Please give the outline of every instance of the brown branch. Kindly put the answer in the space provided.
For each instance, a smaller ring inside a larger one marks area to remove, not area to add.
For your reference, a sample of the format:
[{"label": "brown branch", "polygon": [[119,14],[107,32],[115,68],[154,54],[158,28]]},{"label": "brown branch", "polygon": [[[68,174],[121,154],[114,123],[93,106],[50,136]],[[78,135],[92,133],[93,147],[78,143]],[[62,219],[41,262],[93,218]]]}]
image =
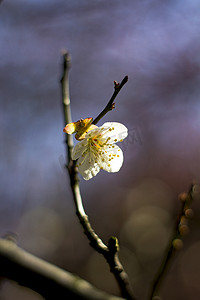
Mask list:
[{"label": "brown branch", "polygon": [[188,231],[187,219],[191,218],[192,214],[192,209],[190,208],[192,200],[193,200],[194,185],[192,185],[188,193],[184,193],[180,195],[181,205],[179,213],[177,217],[172,235],[172,236],[167,247],[161,264],[157,272],[153,281],[152,288],[150,295],[149,300],[152,300],[154,296],[158,296],[158,292],[160,287],[173,259],[177,252],[181,250],[183,246],[183,244],[182,240],[185,235]]},{"label": "brown branch", "polygon": [[96,288],[86,281],[72,274],[27,252],[17,246],[13,240],[9,239],[0,239],[0,276],[5,277],[33,290],[37,292],[47,300],[62,299],[72,299],[95,300],[123,300],[123,298],[110,295]]},{"label": "brown branch", "polygon": [[[92,247],[97,251],[102,254],[108,263],[110,267],[110,271],[114,274],[120,288],[122,296],[127,299],[134,300],[135,298],[132,291],[129,281],[128,277],[119,259],[118,252],[119,251],[118,242],[116,238],[111,238],[109,241],[108,246],[103,243],[103,242],[95,232],[92,227],[86,214],[83,205],[80,190],[78,176],[78,171],[76,166],[76,162],[71,160],[71,150],[73,146],[73,141],[69,140],[69,136],[67,135],[66,143],[67,147],[68,157],[68,164],[67,166],[69,174],[73,196],[74,201],[77,215],[86,235],[89,240]],[[65,125],[71,122],[70,103],[69,97],[69,93],[64,92],[69,90],[69,75],[68,77],[69,69],[69,57],[68,53],[64,53],[63,57],[64,61],[63,75],[61,80],[62,90],[63,104],[65,121]],[[111,109],[113,108],[113,102],[120,90],[127,81],[128,77],[127,76],[123,79],[121,84],[115,83],[115,90],[107,106],[102,112],[93,122],[95,124]]]},{"label": "brown branch", "polygon": [[122,81],[123,82],[119,83],[116,81],[114,81],[114,90],[113,94],[110,99],[108,103],[102,112],[93,120],[93,124],[97,124],[101,118],[103,118],[105,114],[111,110],[115,109],[114,108],[114,103],[113,103],[119,92],[122,88],[127,82],[128,80],[128,76],[125,76]]}]

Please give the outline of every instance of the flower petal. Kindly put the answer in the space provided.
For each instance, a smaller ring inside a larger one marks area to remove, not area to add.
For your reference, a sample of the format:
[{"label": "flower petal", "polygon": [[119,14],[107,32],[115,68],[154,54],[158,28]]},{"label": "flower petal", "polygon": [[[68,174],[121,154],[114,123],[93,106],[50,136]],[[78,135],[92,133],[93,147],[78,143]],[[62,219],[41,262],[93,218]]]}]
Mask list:
[{"label": "flower petal", "polygon": [[108,172],[118,172],[122,165],[123,161],[123,153],[121,149],[116,145],[112,145],[112,146],[104,150],[102,156],[101,154],[101,158],[98,159],[98,163],[101,169],[103,169]]},{"label": "flower petal", "polygon": [[[125,138],[126,138],[128,134],[128,130],[127,127],[120,123],[116,122],[107,122],[105,123],[98,129],[102,130],[102,135],[105,139],[109,138],[109,143],[112,144],[121,141]],[[108,130],[105,130],[106,129]]]},{"label": "flower petal", "polygon": [[88,180],[97,175],[97,174],[100,170],[100,169],[99,165],[95,162],[95,158],[91,152],[89,151],[88,151],[85,153],[79,158],[77,163],[78,169],[80,173],[86,181],[87,180]]},{"label": "flower petal", "polygon": [[76,126],[75,128],[75,123],[70,123],[68,124],[64,127],[63,132],[68,133],[66,134],[71,134],[75,132]]},{"label": "flower petal", "polygon": [[113,143],[123,140],[128,134],[128,129],[122,124],[115,122],[107,122],[100,128],[96,127],[90,131],[86,134],[84,139],[75,146],[72,152],[72,160],[78,159],[77,166],[81,175],[82,175],[85,180],[88,180],[97,175],[101,168],[108,172],[118,172],[122,165],[123,161],[123,153],[121,149]]},{"label": "flower petal", "polygon": [[86,151],[87,147],[87,139],[85,139],[76,144],[72,151],[72,159],[75,160],[77,159]]}]

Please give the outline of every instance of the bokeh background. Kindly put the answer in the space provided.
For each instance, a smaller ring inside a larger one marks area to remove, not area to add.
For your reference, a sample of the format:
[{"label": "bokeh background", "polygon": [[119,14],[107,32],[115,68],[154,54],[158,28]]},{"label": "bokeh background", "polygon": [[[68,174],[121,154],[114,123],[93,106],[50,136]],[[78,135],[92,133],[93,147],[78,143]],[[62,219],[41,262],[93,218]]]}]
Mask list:
[{"label": "bokeh background", "polygon": [[[120,145],[124,152],[124,164],[119,173],[111,174],[103,172],[88,182],[81,179],[81,186],[85,207],[94,228],[106,243],[111,235],[118,235],[121,247],[120,256],[129,275],[138,299],[147,299],[153,277],[160,262],[174,223],[180,203],[178,199],[179,193],[188,190],[192,182],[199,182],[200,176],[200,2],[196,0],[127,0],[123,1],[113,0],[41,0],[3,0],[0,5],[0,189],[1,200],[0,211],[0,236],[13,231],[17,236],[18,244],[26,250],[84,278],[99,288],[119,296],[119,290],[103,258],[90,247],[75,214],[68,178],[65,168],[65,151],[60,84],[62,57],[60,52],[66,48],[72,56],[72,66],[70,74],[70,87],[73,121],[86,117],[96,117],[107,103],[113,91],[113,80],[121,81],[126,74],[130,79],[116,99],[116,109],[106,115],[99,125],[106,121],[119,121],[129,128],[129,137]],[[193,204],[194,216],[190,223],[190,231],[184,242],[184,246],[169,270],[161,289],[162,300],[195,300],[200,298],[200,243],[199,228],[200,205],[197,197]],[[41,300],[41,296],[12,282],[1,281],[0,300]]]}]

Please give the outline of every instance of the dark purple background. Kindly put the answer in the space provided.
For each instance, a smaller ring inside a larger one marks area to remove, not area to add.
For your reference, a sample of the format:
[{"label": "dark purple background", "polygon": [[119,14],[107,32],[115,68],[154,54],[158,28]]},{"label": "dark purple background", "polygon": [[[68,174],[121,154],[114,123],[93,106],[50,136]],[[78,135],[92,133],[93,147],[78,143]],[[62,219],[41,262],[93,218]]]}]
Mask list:
[{"label": "dark purple background", "polygon": [[[10,231],[16,233],[21,247],[86,279],[98,287],[115,294],[119,294],[116,284],[103,258],[91,249],[74,212],[68,177],[64,169],[65,153],[60,85],[62,49],[68,49],[72,57],[70,84],[73,121],[87,117],[96,117],[107,103],[113,91],[113,80],[121,81],[126,74],[130,79],[116,99],[116,109],[106,115],[99,125],[106,121],[119,121],[129,128],[129,136],[120,146],[124,151],[124,164],[119,173],[111,174],[103,172],[88,182],[81,180],[81,185],[85,208],[95,229],[105,242],[113,235],[118,235],[121,246],[121,258],[125,265],[139,299],[146,299],[152,278],[156,270],[172,228],[179,203],[177,199],[180,192],[187,191],[192,181],[200,181],[200,3],[196,0],[172,1],[134,0],[116,1],[96,0],[92,1],[36,0],[4,0],[0,6],[0,142],[0,192],[1,196],[0,215],[0,236]],[[190,227],[190,235],[186,237],[183,250],[177,257],[162,287],[163,300],[196,300],[200,295],[199,280],[200,276],[199,203],[195,200],[194,207],[195,214]],[[5,300],[21,299],[40,300],[40,296],[8,282],[1,286],[0,299]]]}]

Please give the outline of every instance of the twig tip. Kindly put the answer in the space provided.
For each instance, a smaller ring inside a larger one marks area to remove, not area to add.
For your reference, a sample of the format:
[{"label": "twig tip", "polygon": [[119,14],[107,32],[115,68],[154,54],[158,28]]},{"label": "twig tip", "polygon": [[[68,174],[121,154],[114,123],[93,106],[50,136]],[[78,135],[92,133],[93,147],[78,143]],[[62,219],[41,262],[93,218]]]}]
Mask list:
[{"label": "twig tip", "polygon": [[123,80],[123,81],[125,84],[128,80],[128,75],[126,75]]},{"label": "twig tip", "polygon": [[69,53],[66,49],[63,49],[61,52],[62,55],[64,60],[64,65],[67,69],[68,68],[71,66],[71,57]]}]

